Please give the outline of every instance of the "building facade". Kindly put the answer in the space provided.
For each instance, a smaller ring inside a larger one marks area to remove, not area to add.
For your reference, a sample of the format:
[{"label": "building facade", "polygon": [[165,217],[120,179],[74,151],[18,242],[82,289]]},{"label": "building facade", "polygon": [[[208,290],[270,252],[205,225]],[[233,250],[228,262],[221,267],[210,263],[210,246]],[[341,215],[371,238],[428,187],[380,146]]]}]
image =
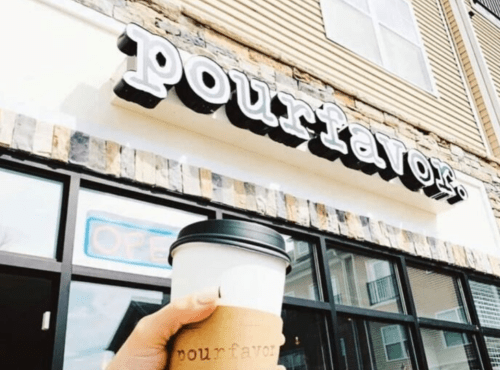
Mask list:
[{"label": "building facade", "polygon": [[0,67],[0,310],[1,314],[0,367],[20,369],[104,369],[139,319],[169,302],[170,276],[168,249],[181,228],[198,220],[232,218],[262,223],[283,233],[293,269],[287,278],[282,316],[286,341],[280,352],[280,362],[289,370],[374,369],[500,369],[500,9],[497,0],[277,0],[273,1],[183,0],[22,0],[0,4],[1,50]]}]

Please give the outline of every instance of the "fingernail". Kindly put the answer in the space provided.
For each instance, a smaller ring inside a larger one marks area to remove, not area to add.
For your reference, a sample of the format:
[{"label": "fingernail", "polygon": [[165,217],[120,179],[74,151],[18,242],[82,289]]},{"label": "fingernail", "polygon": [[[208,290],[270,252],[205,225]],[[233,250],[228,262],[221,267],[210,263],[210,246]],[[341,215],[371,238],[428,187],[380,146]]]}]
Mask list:
[{"label": "fingernail", "polygon": [[212,303],[218,299],[219,297],[219,287],[213,287],[206,290],[205,290],[198,295],[197,296],[197,301],[198,303],[203,305],[207,304]]}]

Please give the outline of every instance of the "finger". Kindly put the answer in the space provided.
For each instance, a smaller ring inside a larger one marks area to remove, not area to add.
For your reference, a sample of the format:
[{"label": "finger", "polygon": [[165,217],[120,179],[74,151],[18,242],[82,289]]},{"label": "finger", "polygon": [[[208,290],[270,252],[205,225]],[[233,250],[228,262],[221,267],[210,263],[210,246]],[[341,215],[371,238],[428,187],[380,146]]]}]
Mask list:
[{"label": "finger", "polygon": [[191,295],[174,300],[171,303],[155,313],[146,317],[138,324],[141,340],[146,341],[152,345],[164,346],[171,337],[184,325],[204,320],[211,315],[217,306],[219,296],[219,292],[218,288],[211,288],[196,295]]},{"label": "finger", "polygon": [[279,366],[275,369],[278,370],[287,370],[285,366],[281,365],[277,365]]},{"label": "finger", "polygon": [[281,342],[280,344],[281,346],[285,344],[286,340],[286,339],[285,335],[281,334]]}]

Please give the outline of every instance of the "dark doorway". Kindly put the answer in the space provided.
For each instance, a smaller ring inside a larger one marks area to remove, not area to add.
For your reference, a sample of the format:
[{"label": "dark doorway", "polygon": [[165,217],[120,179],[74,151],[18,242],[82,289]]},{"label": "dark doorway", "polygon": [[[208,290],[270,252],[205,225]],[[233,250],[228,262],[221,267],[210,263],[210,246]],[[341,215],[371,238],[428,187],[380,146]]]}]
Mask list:
[{"label": "dark doorway", "polygon": [[[47,278],[0,273],[0,369],[39,370],[46,370],[50,368],[50,361],[53,344],[53,331],[47,322],[43,331],[42,324],[44,313],[49,312],[54,316],[55,312],[52,302],[53,281]],[[45,314],[47,321],[49,314]]]}]

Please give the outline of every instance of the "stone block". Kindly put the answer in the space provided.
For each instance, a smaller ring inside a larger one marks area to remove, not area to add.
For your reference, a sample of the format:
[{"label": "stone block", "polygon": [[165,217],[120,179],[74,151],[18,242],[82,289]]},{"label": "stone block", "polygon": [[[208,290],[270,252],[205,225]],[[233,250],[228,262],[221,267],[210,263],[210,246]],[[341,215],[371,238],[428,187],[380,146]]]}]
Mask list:
[{"label": "stone block", "polygon": [[289,194],[285,194],[286,215],[286,219],[289,221],[296,223],[298,222],[298,211],[297,198]]},{"label": "stone block", "polygon": [[348,229],[348,237],[359,240],[363,240],[364,238],[364,233],[360,218],[359,216],[353,213],[349,212],[345,212],[345,218]]},{"label": "stone block", "polygon": [[234,180],[234,199],[235,207],[238,208],[242,209],[246,209],[246,196],[245,185],[243,181],[238,180]]},{"label": "stone block", "polygon": [[287,219],[287,206],[285,200],[285,195],[284,193],[280,191],[276,191],[276,209],[277,211],[276,216],[283,219]]},{"label": "stone block", "polygon": [[112,16],[113,15],[114,1],[106,0],[77,0],[75,1],[79,3],[97,11],[108,16]]},{"label": "stone block", "polygon": [[310,217],[308,200],[306,199],[300,198],[296,198],[297,202],[296,201],[297,207],[297,222],[298,224],[303,226],[308,227],[310,226]]},{"label": "stone block", "polygon": [[197,167],[186,164],[181,165],[182,172],[183,192],[186,194],[196,196],[201,196],[201,188],[200,175],[199,168]]},{"label": "stone block", "polygon": [[390,225],[383,223],[381,223],[381,228],[383,225],[383,231],[389,240],[390,244],[390,247],[393,248],[403,250],[404,246],[400,247],[399,242],[399,238],[398,234],[401,230]]},{"label": "stone block", "polygon": [[443,242],[433,237],[427,237],[427,241],[430,248],[430,252],[432,257],[432,259],[445,262],[448,262],[447,254]]},{"label": "stone block", "polygon": [[121,175],[121,159],[120,153],[121,149],[120,145],[115,142],[111,141],[106,141],[106,168],[105,173],[118,177]]},{"label": "stone block", "polygon": [[451,247],[453,252],[454,262],[457,265],[463,267],[468,267],[469,265],[467,259],[466,251],[464,247],[454,244]]},{"label": "stone block", "polygon": [[159,155],[155,155],[155,186],[166,189],[170,189],[169,178],[168,163],[168,159],[165,158]]},{"label": "stone block", "polygon": [[320,203],[315,203],[315,208],[317,216],[318,221],[319,229],[324,231],[328,230],[328,220],[326,207],[324,204]]},{"label": "stone block", "polygon": [[415,254],[422,257],[428,258],[432,258],[432,255],[430,245],[427,238],[421,234],[417,233],[411,233],[413,234],[415,249]]},{"label": "stone block", "polygon": [[370,225],[370,221],[368,217],[363,216],[359,216],[360,224],[361,224],[361,228],[363,235],[362,240],[370,241],[371,242],[373,241],[371,233]]},{"label": "stone block", "polygon": [[456,264],[455,259],[453,247],[453,244],[448,242],[444,242],[444,246],[446,253],[448,261],[448,263],[452,264]]},{"label": "stone block", "polygon": [[211,170],[203,168],[201,168],[200,171],[200,177],[201,195],[202,197],[210,200],[213,196],[212,175],[212,174]]},{"label": "stone block", "polygon": [[370,218],[369,219],[369,225],[371,237],[372,242],[387,247],[391,247],[390,242],[386,235],[382,230],[379,222]]},{"label": "stone block", "polygon": [[246,201],[245,205],[245,209],[249,211],[255,212],[259,211],[257,209],[256,188],[255,184],[247,182],[244,183],[245,195],[245,201]]},{"label": "stone block", "polygon": [[182,186],[182,173],[181,164],[177,161],[169,159],[168,162],[169,184],[171,190],[179,192],[182,192],[183,187]]},{"label": "stone block", "polygon": [[334,93],[334,97],[335,101],[339,104],[350,108],[354,108],[355,106],[355,101],[353,97],[335,89]]},{"label": "stone block", "polygon": [[393,228],[393,232],[394,230],[396,241],[397,239],[397,244],[396,248],[405,252],[410,253],[412,252],[410,251],[415,251],[415,247],[414,236],[412,232],[394,227]]},{"label": "stone block", "polygon": [[478,262],[476,258],[476,256],[471,249],[467,248],[466,247],[465,251],[468,268],[469,267],[473,269],[478,269]]},{"label": "stone block", "polygon": [[120,165],[120,169],[121,177],[133,180],[135,179],[135,157],[136,155],[135,150],[129,147],[122,146],[121,149]]},{"label": "stone block", "polygon": [[47,122],[41,121],[37,121],[33,142],[33,152],[34,154],[48,158],[50,158],[52,153],[52,146],[53,140],[54,126]]},{"label": "stone block", "polygon": [[384,113],[381,111],[377,109],[358,100],[355,101],[355,106],[358,111],[365,116],[376,120],[380,122],[384,122]]},{"label": "stone block", "polygon": [[18,114],[16,117],[15,122],[11,147],[15,149],[26,151],[31,153],[33,150],[33,144],[36,127],[36,119],[23,115]]},{"label": "stone block", "polygon": [[326,206],[327,222],[327,231],[337,235],[340,234],[340,225],[337,210],[334,208],[330,206]]},{"label": "stone block", "polygon": [[234,206],[234,182],[231,178],[221,175],[212,172],[213,197],[213,201],[235,207]]},{"label": "stone block", "polygon": [[13,134],[16,118],[16,113],[8,110],[0,109],[0,146],[10,147],[12,143]]},{"label": "stone block", "polygon": [[349,236],[349,228],[347,224],[346,216],[346,212],[345,211],[337,210],[336,209],[339,226],[339,232],[340,234],[345,236]]},{"label": "stone block", "polygon": [[88,167],[96,172],[105,173],[106,169],[106,144],[105,140],[93,137],[90,137],[89,148],[89,156]]},{"label": "stone block", "polygon": [[484,273],[491,274],[492,272],[492,267],[489,260],[487,255],[484,253],[478,250],[474,250],[473,253],[475,257],[476,261],[476,269]]},{"label": "stone block", "polygon": [[298,82],[294,78],[280,73],[276,73],[276,83],[284,86],[289,89],[297,90],[298,88]]},{"label": "stone block", "polygon": [[257,212],[261,214],[270,216],[271,217],[276,217],[277,212],[276,205],[276,194],[275,190],[270,189],[266,189],[265,187],[258,185],[255,186],[256,198],[256,202]]},{"label": "stone block", "polygon": [[490,263],[492,274],[498,277],[500,277],[500,258],[495,256],[490,255],[488,258]]},{"label": "stone block", "polygon": [[54,128],[54,132],[52,146],[52,159],[64,162],[68,162],[69,158],[70,146],[71,131],[69,128],[55,125]]},{"label": "stone block", "polygon": [[317,209],[317,203],[310,201],[309,204],[310,222],[310,226],[315,228],[318,229],[320,228],[319,223],[319,221]]},{"label": "stone block", "polygon": [[78,131],[72,131],[70,141],[70,145],[69,162],[76,164],[85,166],[88,162],[89,158],[89,149],[90,139],[89,135],[83,133]]},{"label": "stone block", "polygon": [[151,185],[155,185],[156,173],[156,158],[154,154],[150,152],[140,150],[136,150],[135,163],[135,180],[139,182]]}]

